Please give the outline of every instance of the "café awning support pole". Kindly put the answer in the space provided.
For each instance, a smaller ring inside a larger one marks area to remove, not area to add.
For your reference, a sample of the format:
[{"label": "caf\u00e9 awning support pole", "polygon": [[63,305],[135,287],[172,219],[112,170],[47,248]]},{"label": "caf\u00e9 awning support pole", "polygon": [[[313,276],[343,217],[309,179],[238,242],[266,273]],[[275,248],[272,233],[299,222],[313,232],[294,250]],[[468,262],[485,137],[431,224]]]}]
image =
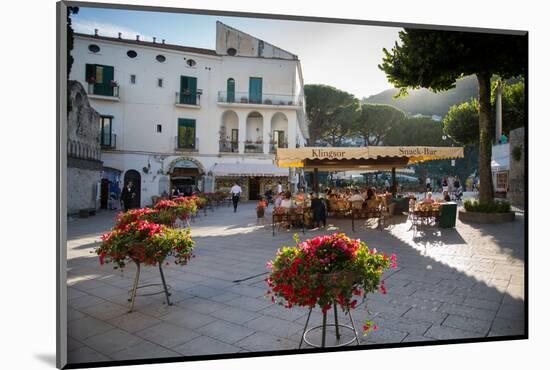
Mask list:
[{"label": "caf\u00e9 awning support pole", "polygon": [[395,166],[394,168],[393,166],[391,172],[392,179],[391,188],[391,192],[394,197],[396,197],[397,191],[396,171],[396,170]]},{"label": "caf\u00e9 awning support pole", "polygon": [[314,168],[313,175],[313,190],[314,192],[318,192],[319,190],[319,186],[318,181],[319,183],[318,172],[318,168]]}]

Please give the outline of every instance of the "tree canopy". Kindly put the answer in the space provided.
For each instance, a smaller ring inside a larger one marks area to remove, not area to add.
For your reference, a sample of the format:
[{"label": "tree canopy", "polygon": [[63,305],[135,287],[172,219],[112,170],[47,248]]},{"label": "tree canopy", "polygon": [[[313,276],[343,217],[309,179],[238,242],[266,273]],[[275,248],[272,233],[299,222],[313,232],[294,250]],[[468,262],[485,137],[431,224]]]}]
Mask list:
[{"label": "tree canopy", "polygon": [[[467,145],[479,142],[479,101],[473,98],[471,101],[451,107],[448,113],[444,119],[444,131],[458,142]],[[503,132],[507,133],[511,130],[521,127],[525,125],[525,104],[524,83],[522,81],[512,84],[504,83],[502,94],[502,112]],[[496,97],[496,81],[491,89],[492,93],[491,98],[491,122],[490,129],[494,130],[495,114],[496,108],[495,103]]]},{"label": "tree canopy", "polygon": [[309,122],[310,145],[314,145],[317,143],[324,142],[334,146],[338,146],[342,144],[343,139],[349,135],[359,109],[359,102],[357,98],[351,94],[328,85],[312,84],[304,86],[304,90],[307,103],[306,108],[306,112]]},{"label": "tree canopy", "polygon": [[389,105],[377,104],[363,104],[351,129],[353,136],[360,137],[363,141],[363,145],[379,145],[384,139],[389,131],[394,127],[400,124],[405,118],[405,114],[400,110]]},{"label": "tree canopy", "polygon": [[384,56],[379,68],[386,73],[389,82],[399,89],[401,94],[406,94],[408,89],[427,88],[433,91],[444,91],[455,87],[457,79],[474,73],[478,79],[479,91],[479,131],[480,135],[479,166],[480,188],[479,196],[482,203],[492,201],[493,193],[491,167],[491,145],[493,133],[490,132],[491,120],[490,90],[491,76],[497,75],[504,79],[525,75],[527,68],[527,35],[497,34],[455,31],[426,30],[406,28],[399,33],[400,43],[396,42],[391,51],[384,49]]},{"label": "tree canopy", "polygon": [[384,145],[393,146],[447,146],[451,143],[443,141],[444,134],[441,122],[435,121],[428,117],[420,117],[416,118],[410,118],[403,120],[398,124],[392,127],[387,134],[384,141]]},{"label": "tree canopy", "polygon": [[67,76],[69,76],[71,71],[74,60],[73,56],[71,54],[74,44],[74,32],[72,27],[72,23],[71,14],[78,14],[80,8],[76,7],[67,7],[67,64]]},{"label": "tree canopy", "polygon": [[462,144],[474,144],[479,142],[479,101],[475,99],[468,102],[466,102],[459,105],[452,106],[443,121],[444,129],[445,134],[449,135],[458,142]]}]

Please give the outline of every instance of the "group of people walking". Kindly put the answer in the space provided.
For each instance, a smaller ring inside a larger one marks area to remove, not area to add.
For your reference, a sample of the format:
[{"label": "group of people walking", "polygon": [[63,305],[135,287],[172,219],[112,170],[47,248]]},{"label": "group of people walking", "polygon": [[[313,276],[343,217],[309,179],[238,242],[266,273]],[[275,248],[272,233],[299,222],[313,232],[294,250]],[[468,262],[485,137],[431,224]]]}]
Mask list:
[{"label": "group of people walking", "polygon": [[436,180],[435,184],[432,184],[432,179],[428,176],[426,179],[426,184],[425,191],[428,192],[441,191],[445,198],[453,198],[456,200],[461,200],[463,195],[463,190],[462,185],[458,176],[445,176],[441,178]]}]

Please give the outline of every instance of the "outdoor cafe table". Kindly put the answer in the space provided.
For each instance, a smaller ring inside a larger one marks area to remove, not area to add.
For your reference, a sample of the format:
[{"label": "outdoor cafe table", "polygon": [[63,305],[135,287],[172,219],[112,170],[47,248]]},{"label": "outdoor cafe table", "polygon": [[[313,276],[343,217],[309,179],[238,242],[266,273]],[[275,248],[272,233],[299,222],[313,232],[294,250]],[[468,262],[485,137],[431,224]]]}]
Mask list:
[{"label": "outdoor cafe table", "polygon": [[288,228],[293,227],[301,227],[303,233],[305,233],[306,219],[311,220],[311,209],[309,208],[299,207],[293,208],[275,207],[272,214],[272,231],[273,237],[275,234],[275,226],[283,223],[287,225]]}]

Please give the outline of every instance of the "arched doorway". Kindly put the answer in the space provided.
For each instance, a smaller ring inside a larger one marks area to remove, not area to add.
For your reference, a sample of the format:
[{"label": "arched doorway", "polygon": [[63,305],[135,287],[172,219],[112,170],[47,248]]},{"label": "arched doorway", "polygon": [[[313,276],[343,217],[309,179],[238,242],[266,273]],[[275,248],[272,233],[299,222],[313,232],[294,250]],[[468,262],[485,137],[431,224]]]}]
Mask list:
[{"label": "arched doorway", "polygon": [[219,141],[219,152],[231,152],[236,153],[238,152],[239,136],[239,120],[237,114],[231,110],[227,110],[222,115],[222,119],[219,134],[220,134]]},{"label": "arched doorway", "polygon": [[135,189],[136,195],[136,196],[132,205],[133,208],[137,207],[137,208],[141,207],[141,176],[139,172],[135,170],[127,170],[124,176],[124,186],[126,186],[130,180],[133,184]]},{"label": "arched doorway", "polygon": [[246,128],[245,153],[263,153],[263,117],[258,111],[254,111],[249,113],[246,119]]},{"label": "arched doorway", "polygon": [[274,153],[276,150],[276,148],[288,148],[288,119],[284,113],[278,112],[273,115],[271,122],[271,142],[270,151]]},{"label": "arched doorway", "polygon": [[202,177],[205,172],[204,166],[194,158],[182,157],[171,162],[169,166],[170,182],[170,193],[173,194],[173,191],[177,189],[180,194],[188,196],[195,192],[200,191]]}]

